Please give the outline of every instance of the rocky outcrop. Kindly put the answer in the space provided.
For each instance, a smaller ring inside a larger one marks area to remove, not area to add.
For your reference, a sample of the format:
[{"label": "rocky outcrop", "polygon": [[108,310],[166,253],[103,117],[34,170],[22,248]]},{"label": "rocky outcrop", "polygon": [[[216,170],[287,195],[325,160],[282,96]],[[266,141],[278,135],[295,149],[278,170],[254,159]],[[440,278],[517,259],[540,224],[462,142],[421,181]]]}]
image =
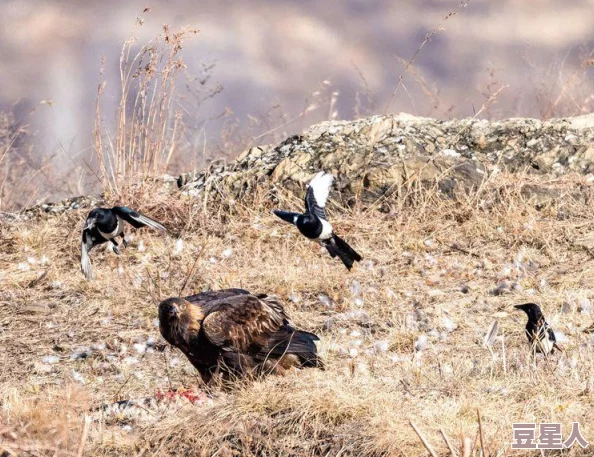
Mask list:
[{"label": "rocky outcrop", "polygon": [[352,121],[332,121],[313,126],[302,135],[292,137],[276,146],[254,147],[246,151],[229,165],[213,165],[208,170],[181,175],[177,183],[186,194],[195,197],[203,196],[209,199],[240,199],[250,195],[255,186],[281,187],[300,192],[313,174],[322,169],[332,173],[337,177],[336,184],[346,202],[358,198],[365,202],[372,202],[416,185],[434,186],[442,193],[451,197],[458,192],[467,191],[480,185],[488,175],[497,171],[562,174],[572,171],[585,174],[594,173],[594,115],[544,121],[520,118],[492,122],[484,120],[470,119],[444,121],[401,114],[397,116],[378,116]]},{"label": "rocky outcrop", "polygon": [[[335,174],[337,193],[347,205],[356,199],[369,203],[388,199],[418,185],[431,186],[448,197],[477,188],[488,177],[500,171],[561,175],[570,172],[594,175],[594,115],[544,121],[522,118],[493,121],[470,119],[444,121],[401,114],[396,116],[377,116],[351,121],[330,121],[313,126],[301,135],[294,136],[277,145],[259,146],[245,151],[231,164],[214,163],[208,169],[181,175],[177,181],[183,195],[207,203],[228,203],[253,196],[255,188],[273,192],[281,187],[301,195],[305,185],[316,172],[322,169]],[[93,206],[102,200],[98,197],[77,197],[60,203],[39,205],[18,215],[0,214],[0,219],[46,217],[76,208]],[[559,193],[554,187],[544,189],[528,184],[522,192],[548,201]],[[591,194],[576,188],[574,196]]]},{"label": "rocky outcrop", "polygon": [[15,222],[33,219],[45,219],[65,212],[82,208],[93,208],[99,206],[104,202],[103,197],[99,196],[77,196],[59,202],[39,204],[16,213],[12,213],[0,212],[0,222]]}]

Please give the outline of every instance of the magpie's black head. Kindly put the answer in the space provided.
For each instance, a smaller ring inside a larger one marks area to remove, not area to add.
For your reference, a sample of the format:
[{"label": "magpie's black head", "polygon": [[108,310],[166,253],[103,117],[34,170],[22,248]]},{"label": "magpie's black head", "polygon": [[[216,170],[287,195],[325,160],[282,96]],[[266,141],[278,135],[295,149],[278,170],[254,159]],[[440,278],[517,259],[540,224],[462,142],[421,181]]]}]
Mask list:
[{"label": "magpie's black head", "polygon": [[541,316],[542,318],[542,313],[540,308],[537,304],[531,303],[527,303],[525,304],[515,305],[514,307],[518,309],[523,310],[527,315],[530,321],[531,320],[538,320]]},{"label": "magpie's black head", "polygon": [[273,213],[278,217],[287,222],[291,224],[295,224],[297,223],[297,219],[299,216],[299,214],[280,210],[274,210]]},{"label": "magpie's black head", "polygon": [[105,224],[109,221],[112,216],[111,210],[103,208],[94,208],[88,215],[86,220],[84,229],[90,229],[94,227],[99,224]]}]

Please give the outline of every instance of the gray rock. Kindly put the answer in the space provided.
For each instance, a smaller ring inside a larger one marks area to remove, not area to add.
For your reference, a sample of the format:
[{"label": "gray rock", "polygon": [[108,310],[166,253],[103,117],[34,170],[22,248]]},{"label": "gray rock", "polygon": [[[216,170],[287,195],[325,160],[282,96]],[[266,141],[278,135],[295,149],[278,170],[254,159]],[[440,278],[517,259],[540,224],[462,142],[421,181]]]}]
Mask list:
[{"label": "gray rock", "polygon": [[[176,181],[186,198],[198,199],[204,204],[218,203],[230,207],[241,199],[253,197],[257,188],[269,192],[273,199],[279,187],[302,196],[305,185],[321,169],[336,175],[335,185],[338,192],[333,192],[333,198],[339,199],[345,204],[352,204],[356,199],[366,203],[377,203],[378,208],[389,210],[383,205],[393,196],[403,195],[419,186],[429,187],[448,198],[476,189],[494,170],[560,175],[570,172],[594,174],[594,115],[543,121],[533,119],[515,118],[498,121],[467,119],[445,121],[401,114],[370,117],[351,121],[329,121],[312,126],[301,135],[295,135],[276,145],[257,146],[244,151],[233,162],[215,161],[206,169],[183,174]],[[72,209],[92,207],[102,203],[102,197],[76,197],[59,203],[39,205],[17,214],[0,213],[0,221],[6,222],[49,217]],[[573,190],[531,184],[521,187],[522,194],[531,198],[536,205],[544,205],[565,196],[582,200],[594,198],[591,186]],[[168,184],[172,179],[165,176],[164,181]]]},{"label": "gray rock", "polygon": [[[205,171],[182,175],[178,181],[184,190],[199,189],[194,195],[201,195],[210,200],[239,199],[248,196],[256,186],[266,185],[273,193],[279,187],[301,194],[305,185],[318,170],[324,169],[336,176],[336,186],[343,202],[350,203],[355,197],[370,203],[382,198],[400,194],[417,185],[434,186],[438,192],[450,198],[478,187],[495,167],[511,172],[528,170],[532,173],[561,174],[572,171],[586,174],[594,171],[594,116],[544,121],[518,118],[492,122],[474,119],[444,121],[401,114],[396,116],[376,116],[353,121],[330,121],[313,126],[302,135],[296,135],[275,146],[254,147],[240,155],[235,162],[225,166],[216,163]],[[530,185],[521,189],[522,193],[536,198],[536,204],[544,204],[559,196],[557,190]],[[578,188],[574,196],[584,193]]]}]

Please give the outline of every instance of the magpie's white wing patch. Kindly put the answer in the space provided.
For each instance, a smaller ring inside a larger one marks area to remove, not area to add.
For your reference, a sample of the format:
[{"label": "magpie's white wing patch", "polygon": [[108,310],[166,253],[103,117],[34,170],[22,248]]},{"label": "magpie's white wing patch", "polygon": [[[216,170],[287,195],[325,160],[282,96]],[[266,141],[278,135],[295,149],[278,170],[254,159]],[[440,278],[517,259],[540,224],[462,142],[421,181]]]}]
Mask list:
[{"label": "magpie's white wing patch", "polygon": [[326,173],[322,171],[317,174],[312,180],[309,185],[313,192],[317,205],[322,208],[325,208],[331,185],[332,185],[334,177],[330,174],[326,174]]},{"label": "magpie's white wing patch", "polygon": [[316,174],[309,184],[306,194],[306,209],[311,213],[315,214],[322,219],[326,219],[325,208],[329,193],[334,178],[331,174],[327,174],[322,171]]}]

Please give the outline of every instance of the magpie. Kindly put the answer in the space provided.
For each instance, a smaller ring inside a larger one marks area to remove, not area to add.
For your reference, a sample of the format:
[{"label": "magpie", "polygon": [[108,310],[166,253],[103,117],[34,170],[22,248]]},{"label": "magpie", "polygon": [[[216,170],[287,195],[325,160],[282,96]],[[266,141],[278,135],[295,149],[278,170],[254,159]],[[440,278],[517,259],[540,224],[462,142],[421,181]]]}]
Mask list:
[{"label": "magpie", "polygon": [[305,213],[302,214],[278,210],[274,210],[274,214],[283,220],[296,226],[301,233],[308,238],[317,241],[325,247],[333,258],[338,256],[349,271],[352,267],[354,262],[363,260],[361,256],[342,239],[335,234],[330,223],[328,222],[325,210],[325,206],[334,177],[330,174],[321,171],[312,179],[307,188],[305,199]]},{"label": "magpie", "polygon": [[81,269],[87,279],[92,280],[91,265],[88,253],[96,246],[110,241],[113,245],[113,250],[119,255],[119,245],[115,238],[121,235],[124,248],[128,245],[125,239],[124,227],[126,222],[137,228],[145,227],[145,226],[160,230],[166,231],[166,228],[161,224],[127,207],[120,206],[109,209],[107,208],[95,208],[88,215],[82,232],[81,253]]},{"label": "magpie", "polygon": [[562,353],[562,349],[557,345],[555,335],[552,329],[546,321],[539,306],[533,303],[525,303],[527,304],[515,305],[514,307],[523,311],[528,315],[528,321],[525,330],[529,341],[533,348],[538,352],[547,355],[554,352],[555,348]]}]

